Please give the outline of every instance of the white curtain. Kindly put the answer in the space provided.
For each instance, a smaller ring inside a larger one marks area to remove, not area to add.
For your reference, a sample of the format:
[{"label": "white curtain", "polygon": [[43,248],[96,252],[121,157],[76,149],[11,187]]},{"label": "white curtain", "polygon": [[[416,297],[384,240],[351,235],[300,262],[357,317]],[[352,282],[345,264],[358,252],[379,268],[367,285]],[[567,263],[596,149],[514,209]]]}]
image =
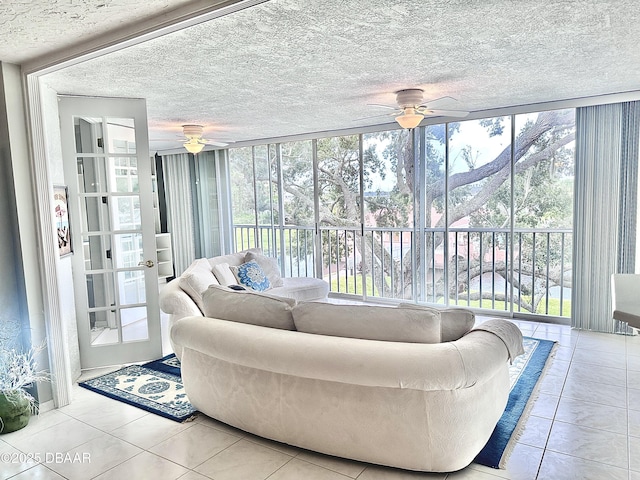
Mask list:
[{"label": "white curtain", "polygon": [[167,208],[168,229],[171,234],[173,249],[175,272],[176,276],[180,275],[195,259],[192,193],[192,184],[190,171],[189,154],[166,155],[162,157]]},{"label": "white curtain", "polygon": [[576,141],[573,260],[572,325],[577,328],[606,332],[625,330],[611,318],[611,295],[610,278],[612,273],[624,273],[635,269],[635,253],[638,165],[638,144],[640,136],[640,102],[624,103],[578,108],[576,115]]}]

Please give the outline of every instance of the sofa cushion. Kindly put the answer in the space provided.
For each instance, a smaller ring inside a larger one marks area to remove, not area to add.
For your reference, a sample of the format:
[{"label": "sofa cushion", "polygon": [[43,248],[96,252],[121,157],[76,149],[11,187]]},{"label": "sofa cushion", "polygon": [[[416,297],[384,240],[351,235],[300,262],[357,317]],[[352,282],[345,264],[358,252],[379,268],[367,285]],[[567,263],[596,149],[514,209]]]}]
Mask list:
[{"label": "sofa cushion", "polygon": [[276,258],[269,257],[253,251],[249,251],[245,256],[245,262],[249,262],[254,261],[258,263],[266,275],[272,288],[281,287],[284,285],[277,262]]},{"label": "sofa cushion", "polygon": [[287,277],[283,279],[284,286],[278,287],[269,290],[270,294],[282,297],[292,298],[299,302],[321,300],[326,299],[329,291],[329,284],[324,280],[312,277]]},{"label": "sofa cushion", "polygon": [[259,264],[255,261],[250,261],[238,266],[231,266],[230,268],[239,284],[249,288],[253,290],[263,292],[271,287],[269,280]]},{"label": "sofa cushion", "polygon": [[212,285],[203,293],[204,314],[208,317],[274,328],[289,330],[295,330],[292,314],[292,310],[296,303],[295,300],[283,298],[249,290],[235,291],[223,286]]},{"label": "sofa cushion", "polygon": [[219,284],[212,271],[209,261],[205,257],[194,261],[180,277],[178,283],[180,287],[196,304],[201,311],[203,310],[202,293],[212,284]]},{"label": "sofa cushion", "polygon": [[293,317],[296,329],[302,332],[343,337],[400,342],[421,343],[440,343],[440,316],[438,312],[424,310],[395,308],[378,306],[360,305],[337,305],[333,304],[308,302],[299,304],[293,309]]},{"label": "sofa cushion", "polygon": [[419,305],[411,303],[401,303],[398,308],[407,308],[431,311],[439,312],[441,319],[441,342],[447,342],[454,341],[462,337],[472,329],[475,323],[475,314],[470,310],[459,308],[435,307]]},{"label": "sofa cushion", "polygon": [[258,253],[262,253],[262,250],[259,248],[252,248],[231,254],[209,258],[209,262],[213,268],[217,264],[226,263],[231,266],[237,266],[245,262],[245,257],[247,253],[251,252]]},{"label": "sofa cushion", "polygon": [[237,280],[230,267],[228,263],[224,262],[222,263],[218,263],[213,266],[213,272],[218,281],[220,285],[225,286],[237,284]]}]

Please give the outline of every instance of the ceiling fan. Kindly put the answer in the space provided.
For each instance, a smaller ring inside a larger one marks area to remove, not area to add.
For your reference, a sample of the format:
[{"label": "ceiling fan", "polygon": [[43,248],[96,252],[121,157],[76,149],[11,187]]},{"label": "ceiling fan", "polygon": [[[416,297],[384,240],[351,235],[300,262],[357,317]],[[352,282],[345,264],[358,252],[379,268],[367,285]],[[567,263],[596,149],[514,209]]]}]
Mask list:
[{"label": "ceiling fan", "polygon": [[230,142],[225,142],[202,139],[204,127],[201,125],[188,124],[186,125],[182,125],[183,133],[187,140],[183,145],[188,152],[195,154],[201,152],[205,145],[210,145],[223,147],[228,146]]},{"label": "ceiling fan", "polygon": [[389,108],[395,111],[389,115],[394,115],[397,122],[404,128],[411,129],[416,127],[426,117],[445,116],[462,118],[467,116],[470,112],[458,110],[440,109],[436,108],[441,104],[456,100],[452,97],[447,96],[431,100],[424,101],[423,97],[424,91],[421,89],[404,89],[396,92],[396,100],[397,106],[378,104],[368,104],[371,106]]}]

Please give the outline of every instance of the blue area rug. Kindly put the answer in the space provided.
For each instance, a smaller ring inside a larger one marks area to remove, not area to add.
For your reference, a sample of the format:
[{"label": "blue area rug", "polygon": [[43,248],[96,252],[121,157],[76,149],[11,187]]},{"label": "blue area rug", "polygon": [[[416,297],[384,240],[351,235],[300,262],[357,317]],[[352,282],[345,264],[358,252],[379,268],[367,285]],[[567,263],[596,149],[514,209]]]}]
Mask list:
[{"label": "blue area rug", "polygon": [[553,349],[555,342],[551,341],[524,337],[524,344],[525,354],[518,357],[510,367],[511,388],[507,405],[504,412],[488,442],[473,462],[494,468],[504,468],[509,453],[511,448],[510,441],[515,442],[516,438],[512,438],[520,420],[527,420],[523,412],[528,412],[527,406],[532,399],[532,395]]},{"label": "blue area rug", "polygon": [[196,412],[186,396],[180,375],[179,361],[173,354],[158,360],[142,365],[132,365],[113,372],[78,384],[83,387],[108,397],[165,417],[175,421],[182,422],[194,416]]}]

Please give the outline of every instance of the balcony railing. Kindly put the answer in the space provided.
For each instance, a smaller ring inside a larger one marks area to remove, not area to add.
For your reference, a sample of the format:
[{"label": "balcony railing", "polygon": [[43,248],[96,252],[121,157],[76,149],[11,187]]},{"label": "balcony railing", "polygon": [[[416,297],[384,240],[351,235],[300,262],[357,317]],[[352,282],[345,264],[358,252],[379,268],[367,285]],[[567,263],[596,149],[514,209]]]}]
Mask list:
[{"label": "balcony railing", "polygon": [[330,292],[368,297],[468,306],[484,309],[531,313],[560,317],[570,317],[572,232],[568,229],[514,229],[513,238],[509,229],[489,228],[449,228],[446,243],[444,228],[432,228],[419,235],[411,228],[343,227],[319,226],[317,238],[315,227],[234,225],[236,251],[260,245],[266,255],[278,257],[284,276],[320,276],[330,283]]}]

